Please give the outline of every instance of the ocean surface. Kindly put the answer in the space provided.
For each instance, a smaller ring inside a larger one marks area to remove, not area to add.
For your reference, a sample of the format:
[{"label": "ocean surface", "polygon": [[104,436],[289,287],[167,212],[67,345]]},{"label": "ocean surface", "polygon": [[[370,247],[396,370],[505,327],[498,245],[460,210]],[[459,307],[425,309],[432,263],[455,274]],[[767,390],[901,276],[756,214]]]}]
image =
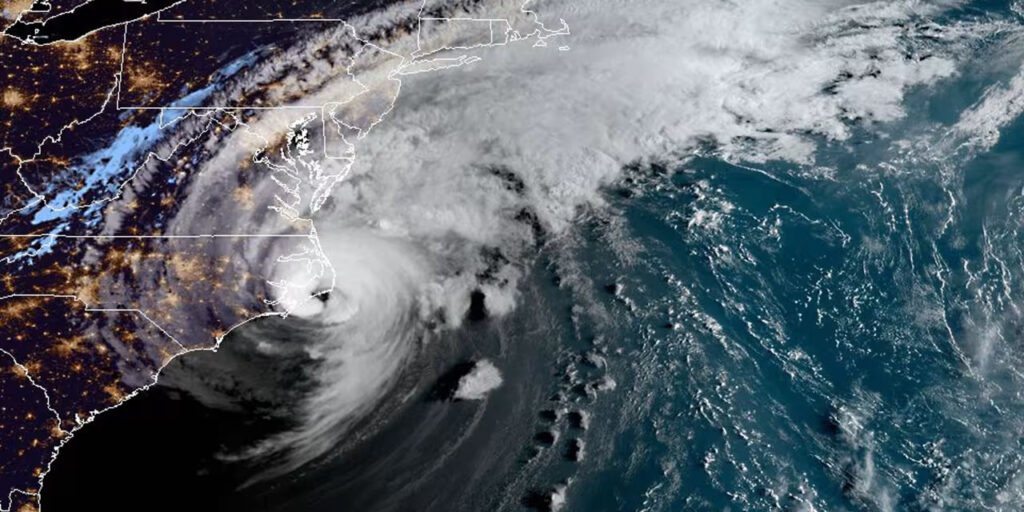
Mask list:
[{"label": "ocean surface", "polygon": [[[972,161],[953,184],[938,183],[928,165],[865,174],[857,154],[836,153],[834,175],[800,177],[800,170],[783,165],[754,168],[698,156],[677,167],[636,167],[608,191],[609,209],[583,214],[578,230],[546,244],[530,267],[521,308],[506,317],[481,319],[424,347],[422,361],[410,368],[399,410],[347,450],[277,483],[236,489],[247,472],[213,456],[279,426],[274,420],[207,409],[180,391],[160,386],[97,420],[64,449],[48,482],[47,510],[96,507],[128,509],[103,482],[110,479],[163,496],[149,510],[263,510],[491,510],[546,506],[560,485],[566,485],[567,510],[1013,510],[1022,500],[1020,329],[1021,207],[1024,203],[1021,144],[1007,136],[990,154]],[[432,387],[458,362],[489,358],[503,371],[504,385],[482,402],[435,400]],[[174,363],[247,357],[245,327],[217,354],[193,353]],[[187,495],[166,492],[169,480],[212,490],[221,502],[189,504]],[[289,329],[288,320],[266,320],[266,329]],[[577,441],[583,446],[580,461],[569,453]],[[961,202],[950,215],[950,193]]]},{"label": "ocean surface", "polygon": [[[715,510],[853,511],[1020,510],[1024,507],[1024,302],[1024,121],[1003,125],[998,144],[977,152],[943,132],[991,86],[1012,76],[1015,70],[976,59],[962,73],[910,91],[904,101],[906,117],[878,126],[854,126],[848,140],[817,139],[813,165],[775,160],[748,162],[713,145],[680,148],[678,155],[632,163],[601,189],[599,202],[578,209],[571,228],[553,234],[537,226],[537,246],[520,262],[517,306],[501,316],[478,306],[466,312],[461,327],[418,337],[414,355],[382,402],[329,452],[295,473],[253,481],[259,469],[238,453],[261,439],[293,426],[292,405],[312,386],[302,368],[317,364],[305,348],[315,331],[304,318],[262,319],[230,333],[219,352],[187,354],[170,365],[159,385],[92,422],[62,449],[45,484],[45,510],[398,511],[562,510],[587,512]],[[501,370],[502,384],[481,400],[453,400],[449,392],[470,365],[485,358]],[[992,6],[973,5],[948,15],[970,17]]]}]

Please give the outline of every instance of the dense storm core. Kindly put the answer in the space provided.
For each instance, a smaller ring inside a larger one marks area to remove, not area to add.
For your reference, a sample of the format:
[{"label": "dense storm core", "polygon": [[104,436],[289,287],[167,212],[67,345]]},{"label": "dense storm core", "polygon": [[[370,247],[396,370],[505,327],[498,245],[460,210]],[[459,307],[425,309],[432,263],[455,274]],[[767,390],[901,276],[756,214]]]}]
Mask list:
[{"label": "dense storm core", "polygon": [[[7,290],[39,302],[67,300],[73,315],[123,315],[88,328],[115,343],[98,357],[107,362],[81,401],[62,391],[46,394],[56,448],[80,428],[148,387],[219,413],[271,418],[258,435],[225,438],[211,456],[234,472],[226,496],[251,492],[270,510],[437,509],[464,480],[452,510],[653,510],[1016,509],[1022,505],[1022,458],[1011,435],[1024,419],[1019,393],[1020,200],[1019,149],[1005,137],[1024,108],[1021,5],[984,9],[969,2],[578,0],[425,1],[349,6],[267,22],[178,5],[126,25],[107,43],[121,65],[93,120],[111,133],[80,144],[74,135],[91,125],[63,129],[26,153],[5,141],[24,191],[3,210],[6,234],[32,233],[5,251],[6,273],[22,273],[50,257],[74,276],[42,291]],[[189,66],[155,66],[169,39],[233,37],[230,49],[192,47]],[[70,155],[63,170],[44,180],[37,171],[51,152]],[[35,370],[27,348],[4,351],[27,376]],[[202,79],[180,83],[191,67],[210,66]],[[99,52],[101,31],[77,42]],[[221,510],[255,506],[232,496]],[[138,350],[136,337],[164,340]],[[51,389],[45,374],[30,384]]]}]

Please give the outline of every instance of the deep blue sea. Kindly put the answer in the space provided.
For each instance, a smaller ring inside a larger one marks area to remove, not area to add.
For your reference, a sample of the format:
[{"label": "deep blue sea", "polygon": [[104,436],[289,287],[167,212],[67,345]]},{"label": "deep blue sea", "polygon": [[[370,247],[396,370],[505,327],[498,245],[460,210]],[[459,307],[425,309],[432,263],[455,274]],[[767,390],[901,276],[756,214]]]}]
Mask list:
[{"label": "deep blue sea", "polygon": [[[246,487],[252,469],[221,456],[288,425],[279,415],[208,409],[178,388],[162,384],[96,420],[63,449],[47,482],[47,512],[111,504],[103,483],[114,473],[141,493],[166,491],[166,481],[184,482],[219,499],[194,504],[185,496],[168,495],[146,510],[344,511],[369,510],[763,511],[1020,510],[1024,504],[1024,175],[1024,121],[1009,124],[991,151],[942,150],[943,131],[992,84],[1014,74],[1008,66],[987,67],[980,60],[955,77],[912,92],[905,106],[909,116],[886,126],[860,129],[847,142],[822,141],[813,164],[746,162],[708,149],[685,150],[668,161],[636,163],[604,191],[604,205],[581,211],[575,228],[543,240],[524,270],[519,307],[506,316],[477,319],[425,345],[379,417],[371,418],[334,453],[293,475]],[[170,365],[169,373],[224,366],[241,381],[269,375],[267,388],[301,379],[287,369],[299,363],[260,356],[254,348],[262,334],[292,330],[299,319],[265,319],[231,333],[220,352],[189,354]],[[453,401],[437,397],[460,364],[485,358],[501,369],[505,382],[484,401]],[[117,472],[160,459],[161,477]],[[986,6],[976,5],[950,15],[971,16]]]},{"label": "deep blue sea", "polygon": [[[175,467],[173,431],[181,431],[177,476],[219,489],[225,500],[209,510],[428,510],[453,500],[463,510],[546,508],[563,487],[568,510],[1012,510],[1022,500],[1022,375],[1020,371],[1021,225],[1024,190],[1020,144],[1009,135],[989,154],[969,161],[942,180],[934,164],[880,169],[867,158],[837,148],[827,175],[788,165],[734,165],[710,156],[695,156],[673,166],[638,166],[608,192],[609,208],[586,213],[577,232],[547,243],[531,269],[522,308],[508,317],[474,323],[437,346],[417,369],[416,400],[356,449],[278,484],[238,490],[209,482],[233,481],[231,465],[220,467],[194,441],[200,435],[211,450],[269,426],[242,415],[206,412],[178,393],[159,388],[101,418],[61,455],[48,486],[71,485],[65,472],[96,458],[80,451],[101,445],[110,466],[125,467],[153,455],[124,442],[91,438],[120,436],[140,421],[153,425],[168,467]],[[483,357],[496,361],[506,382],[484,403],[434,401],[428,396],[433,382],[455,362]],[[63,509],[57,500],[80,493],[53,492],[53,509]],[[570,444],[582,445],[582,460],[572,460]],[[218,358],[224,354],[195,354],[182,358]]]},{"label": "deep blue sea", "polygon": [[[596,218],[580,256],[592,275],[615,275],[621,289],[614,328],[628,330],[608,361],[620,386],[630,389],[610,414],[595,414],[595,443],[609,449],[585,471],[573,510],[1017,510],[1022,497],[1020,331],[1021,209],[1024,189],[1019,122],[1006,129],[1001,143],[987,154],[962,161],[893,160],[866,140],[862,149],[822,154],[819,163],[831,168],[829,176],[781,165],[743,166],[698,156],[677,169],[640,169],[617,204],[621,214],[610,229]],[[610,254],[607,247],[620,247],[623,254]]]}]

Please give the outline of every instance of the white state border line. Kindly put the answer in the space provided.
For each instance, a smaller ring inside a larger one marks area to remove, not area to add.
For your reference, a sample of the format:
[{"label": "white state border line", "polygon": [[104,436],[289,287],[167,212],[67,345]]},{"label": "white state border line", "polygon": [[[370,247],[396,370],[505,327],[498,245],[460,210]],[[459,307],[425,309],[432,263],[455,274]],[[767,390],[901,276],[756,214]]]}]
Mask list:
[{"label": "white state border line", "polygon": [[347,23],[347,20],[340,18],[285,18],[263,19],[230,19],[226,18],[190,19],[164,19],[159,12],[155,21],[162,23],[267,23],[290,22],[324,22]]},{"label": "white state border line", "polygon": [[[40,390],[44,396],[46,408],[57,423],[56,427],[58,431],[65,434],[58,445],[52,448],[46,468],[37,479],[39,486],[35,492],[29,492],[23,489],[12,488],[7,496],[9,508],[5,512],[12,512],[14,495],[19,494],[35,498],[38,502],[41,510],[42,491],[45,477],[52,469],[52,465],[64,444],[73,437],[75,432],[103,412],[121,405],[140,391],[136,390],[113,406],[100,410],[89,411],[90,415],[84,422],[76,413],[75,417],[77,425],[70,430],[66,430],[63,426],[64,419],[53,406],[48,389],[37,382],[28,369],[8,350],[0,347],[0,352],[10,358],[13,362],[24,374],[32,386]],[[124,313],[134,313],[139,315],[156,328],[182,350],[176,354],[172,354],[167,361],[155,368],[151,378],[152,382],[140,389],[147,389],[157,383],[159,375],[167,364],[179,355],[198,350],[197,348],[187,348],[143,311],[136,309],[106,308],[90,308],[87,303],[76,295],[56,294],[11,294],[0,298],[0,302],[10,299],[19,298],[40,298],[65,299],[82,303],[86,312]],[[215,341],[219,346],[220,340]]]},{"label": "white state border line", "polygon": [[[18,164],[18,174],[24,186],[44,202],[47,208],[55,212],[62,212],[69,209],[74,210],[79,210],[108,203],[120,197],[129,185],[150,161],[151,157],[166,163],[180,148],[192,144],[209,131],[212,123],[221,124],[218,120],[214,119],[203,130],[191,138],[179,141],[168,151],[167,156],[161,156],[156,149],[147,151],[141,163],[135,166],[130,176],[120,184],[111,196],[103,197],[86,204],[68,205],[55,209],[46,198],[32,188],[21,174],[21,167],[29,160]],[[43,142],[39,147],[40,148],[30,161],[35,160],[42,151]],[[116,76],[120,84],[120,72]],[[115,84],[119,91],[119,85]],[[108,103],[110,97],[108,93]]]},{"label": "white state border line", "polygon": [[[121,106],[121,87],[118,86],[115,110],[158,110],[162,111],[175,110],[187,111],[246,110],[317,110],[322,109],[323,105],[247,106],[243,105],[208,106],[202,107],[168,106]],[[155,22],[168,24],[181,23],[185,24],[204,23],[298,23],[312,22],[340,24],[352,27],[346,20],[341,18],[294,18],[266,19],[163,19],[162,11],[158,11]],[[124,77],[124,65],[126,56],[128,52],[128,27],[126,23],[122,45],[120,75]],[[354,33],[357,39],[365,44],[370,44]]]},{"label": "white state border line", "polygon": [[[37,234],[0,234],[0,239],[5,238],[57,238],[80,239],[201,239],[224,238],[310,238],[311,234],[262,234],[256,233],[248,234],[244,233],[238,234],[206,234],[184,235],[90,235],[56,234],[43,233]],[[0,296],[0,301],[4,298]]]},{"label": "white state border line", "polygon": [[[46,408],[57,422],[57,430],[65,434],[65,438],[72,436],[72,431],[67,431],[62,428],[62,423],[60,414],[52,407],[49,391],[43,386],[37,383],[32,376],[27,367],[21,364],[15,356],[6,349],[0,347],[0,353],[6,355],[13,361],[14,365],[20,369],[33,387],[37,388],[43,393]],[[38,486],[35,492],[30,492],[23,489],[13,488],[7,494],[8,507],[4,512],[12,512],[14,504],[14,496],[16,493],[26,496],[33,497],[39,502],[41,507],[41,492],[43,485],[43,478],[49,471],[56,457],[51,452],[50,459],[47,464],[47,469],[37,478]],[[61,440],[55,451],[59,451],[59,447],[66,441]]]},{"label": "white state border line", "polygon": [[197,111],[202,110],[208,110],[212,111],[219,110],[227,110],[231,111],[238,110],[277,110],[294,109],[298,110],[307,109],[321,109],[320,105],[292,105],[282,106],[260,107],[240,105],[236,106],[195,107],[175,106],[167,106],[157,107],[149,106],[145,107],[131,106],[122,106],[118,105],[117,110],[193,110]]},{"label": "white state border line", "polygon": [[[45,484],[45,477],[50,473],[53,463],[59,455],[61,449],[81,427],[93,421],[102,413],[120,406],[135,396],[156,384],[163,369],[179,356],[196,351],[217,351],[227,334],[239,327],[260,318],[271,316],[287,316],[287,312],[269,311],[251,316],[226,329],[222,335],[216,337],[213,347],[198,347],[185,350],[172,356],[155,372],[151,383],[134,390],[115,404],[101,410],[93,410],[85,420],[78,419],[78,423],[61,441],[52,451],[47,467],[38,478],[39,487],[34,494],[13,487],[8,494],[9,505],[13,506],[13,496],[17,493],[35,497],[40,507],[42,507],[42,491]],[[18,234],[0,235],[0,238],[36,238],[101,239],[176,239],[253,238],[309,238],[319,247],[319,240],[314,226],[309,234],[270,235],[266,234],[209,234],[187,235],[74,235],[48,234]],[[120,96],[124,75],[124,60],[127,53],[127,45],[128,25],[143,18],[139,18],[97,29],[96,31],[123,24],[124,30],[120,70],[115,75],[116,80],[114,86],[116,90],[115,110],[120,110],[133,108],[141,110],[238,110],[323,109],[326,105],[308,106],[297,105],[264,107],[133,107],[121,108],[120,103]],[[180,4],[183,0],[156,12],[156,22],[171,23],[240,23],[325,22],[342,23],[351,27],[346,20],[332,18],[296,18],[261,20],[193,19],[163,20],[163,11]],[[478,45],[468,48],[442,48],[437,50],[467,49],[490,46],[503,46],[509,42],[496,44],[494,34],[494,22],[510,24],[508,18],[443,18],[423,17],[422,14],[426,4],[425,0],[421,5],[417,20],[471,20],[489,23],[490,43]],[[422,22],[416,31],[417,51],[411,55],[412,61],[408,61],[406,56],[397,55],[410,64],[415,63],[418,57],[424,57],[428,55],[416,55],[420,50]],[[159,325],[139,310],[107,310],[99,309],[96,311],[120,311],[137,312],[180,346],[180,342],[170,335]],[[563,26],[560,32],[551,31],[553,36],[569,35],[568,27],[564,20],[560,20]],[[358,33],[353,32],[355,36],[366,45],[373,46],[387,53],[392,53],[359,37]],[[532,0],[526,0],[520,10],[524,13],[534,13],[525,6]],[[27,186],[22,177],[23,182],[38,200],[46,199]],[[71,298],[86,304],[76,296],[51,295],[55,297]],[[388,78],[393,79],[401,74],[401,67]],[[474,62],[480,58],[468,58],[462,64]],[[13,295],[0,298],[1,300],[26,295]],[[16,359],[9,352],[3,351],[8,355],[17,363]],[[546,29],[542,23],[535,21],[542,29]],[[37,157],[41,151],[42,142],[37,153],[33,158]],[[60,420],[54,409],[50,408],[51,412]],[[112,90],[108,95],[105,105],[109,102]],[[43,386],[38,386],[45,394],[47,390]],[[103,110],[101,110],[88,119],[99,115]],[[536,34],[525,34],[524,39]],[[49,396],[47,392],[47,403],[49,408]],[[326,265],[330,266],[329,260],[325,260]],[[8,35],[0,32],[0,37]],[[23,162],[19,162],[19,171]],[[9,512],[9,509],[0,511]]]},{"label": "white state border line", "polygon": [[[0,302],[10,299],[25,298],[47,298],[68,299],[82,303],[87,311],[118,312],[136,312],[183,349],[171,356],[155,369],[149,383],[135,389],[114,404],[104,408],[88,411],[89,416],[84,419],[75,415],[76,425],[69,430],[62,428],[62,418],[51,405],[48,389],[35,382],[26,368],[7,350],[0,347],[0,351],[9,356],[25,373],[33,385],[43,391],[46,401],[47,408],[58,422],[58,429],[66,434],[55,447],[51,448],[45,470],[37,477],[38,487],[34,493],[18,488],[11,488],[7,495],[8,509],[0,508],[0,512],[13,512],[14,496],[18,494],[35,498],[41,511],[43,503],[42,492],[45,486],[45,480],[64,445],[72,439],[77,431],[94,420],[102,414],[121,406],[158,383],[162,371],[177,358],[193,352],[208,351],[216,352],[228,334],[240,327],[261,318],[270,317],[286,317],[288,312],[276,311],[267,311],[254,314],[225,329],[221,335],[215,337],[213,346],[186,347],[160,325],[140,310],[130,309],[90,308],[88,304],[77,295],[57,294],[10,294],[0,298]],[[112,235],[108,236],[96,235],[0,235],[0,237],[50,237],[77,238],[129,238],[138,239],[161,238],[206,239],[215,238],[308,238],[313,237],[316,243],[315,233],[305,235],[291,234],[276,235],[262,234],[210,234],[188,235]]]},{"label": "white state border line", "polygon": [[[47,408],[53,415],[58,422],[57,428],[62,432],[66,432],[61,426],[61,417],[52,406],[48,391],[45,387],[36,382],[26,367],[20,363],[16,357],[11,352],[4,348],[0,348],[0,353],[5,354],[13,360],[15,365],[21,369],[32,385],[40,390],[44,393],[46,405]],[[31,495],[31,494],[32,493],[25,493]]]},{"label": "white state border line", "polygon": [[[136,389],[111,406],[96,410],[89,411],[89,416],[83,420],[76,416],[77,424],[69,431],[63,430],[67,435],[61,439],[59,444],[52,449],[46,468],[38,478],[39,486],[36,492],[32,493],[13,487],[8,494],[8,503],[13,506],[13,495],[18,494],[35,497],[38,502],[40,511],[42,510],[43,500],[42,492],[45,485],[45,477],[52,471],[52,467],[64,445],[72,439],[77,431],[94,420],[102,414],[121,406],[139,394],[147,390],[158,383],[160,375],[169,364],[179,357],[189,353],[203,351],[211,351],[216,352],[227,335],[239,327],[260,318],[276,316],[281,317],[286,315],[282,313],[271,311],[257,314],[253,316],[227,328],[220,336],[216,337],[212,347],[198,347],[187,349],[171,356],[163,365],[156,369],[151,382]],[[9,508],[0,510],[0,512],[14,512]],[[70,296],[76,300],[81,300],[76,297]]]},{"label": "white state border line", "polygon": [[[86,312],[120,312],[135,313],[140,315],[175,343],[179,347],[183,350],[190,350],[178,340],[144,312],[142,310],[133,308],[94,308],[89,306],[89,304],[76,295],[62,294],[22,294],[16,293],[0,297],[0,303],[10,299],[25,298],[67,299],[82,303]],[[6,350],[0,347],[0,351],[6,351]]]},{"label": "white state border line", "polygon": [[35,152],[27,159],[23,159],[9,150],[6,151],[18,161],[15,171],[23,187],[35,197],[33,201],[0,217],[0,226],[12,215],[32,207],[41,202],[48,207],[47,198],[32,187],[22,174],[21,169],[25,164],[33,162],[43,154],[43,146],[49,143],[57,144],[61,142],[65,132],[77,126],[86,124],[102,114],[116,93],[119,94],[122,74],[119,72],[113,74],[114,81],[113,86],[107,91],[106,96],[99,110],[83,120],[75,119],[62,126],[55,135],[47,135],[37,144]]},{"label": "white state border line", "polygon": [[[8,29],[21,21],[22,16],[29,10],[27,9],[20,13],[17,19],[0,32],[0,38],[7,37],[18,40],[22,44],[26,44],[34,46],[45,46],[53,44],[67,43],[79,41],[93,34],[106,29],[122,25],[127,25],[140,20],[148,16],[156,14],[158,18],[163,11],[178,6],[187,0],[179,0],[154,12],[148,13],[132,19],[114,23],[96,28],[75,39],[63,40],[53,40],[40,43],[33,39],[25,40],[16,37],[7,33]],[[80,8],[98,0],[91,0],[82,3],[67,11],[55,15],[42,20],[44,24],[50,20],[69,15],[73,13]],[[133,0],[128,3],[145,3],[144,0]]]}]

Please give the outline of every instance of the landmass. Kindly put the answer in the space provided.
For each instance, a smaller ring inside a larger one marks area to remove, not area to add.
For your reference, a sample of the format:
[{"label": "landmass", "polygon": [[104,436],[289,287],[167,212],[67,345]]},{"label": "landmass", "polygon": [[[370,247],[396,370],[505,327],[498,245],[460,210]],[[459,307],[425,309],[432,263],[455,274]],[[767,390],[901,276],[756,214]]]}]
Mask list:
[{"label": "landmass", "polygon": [[[333,270],[320,248],[313,219],[359,155],[359,141],[388,117],[402,89],[402,76],[466,66],[480,59],[472,50],[524,41],[538,46],[569,33],[564,21],[548,29],[525,5],[515,17],[492,16],[472,3],[455,8],[415,3],[398,25],[359,27],[325,14],[327,3],[175,1],[38,1],[5,3],[0,41],[0,73],[7,77],[0,93],[0,188],[0,372],[0,511],[39,511],[44,478],[60,447],[94,418],[154,384],[162,368],[174,357],[195,350],[214,350],[230,330],[260,316],[291,314],[323,291],[288,276],[310,276],[329,283]],[[287,130],[266,131],[261,119],[280,111],[294,117]],[[340,69],[350,80],[325,98],[320,91],[325,82],[336,80]],[[239,171],[227,177],[216,173],[210,159]],[[230,193],[213,196],[202,192],[227,188]]]}]

